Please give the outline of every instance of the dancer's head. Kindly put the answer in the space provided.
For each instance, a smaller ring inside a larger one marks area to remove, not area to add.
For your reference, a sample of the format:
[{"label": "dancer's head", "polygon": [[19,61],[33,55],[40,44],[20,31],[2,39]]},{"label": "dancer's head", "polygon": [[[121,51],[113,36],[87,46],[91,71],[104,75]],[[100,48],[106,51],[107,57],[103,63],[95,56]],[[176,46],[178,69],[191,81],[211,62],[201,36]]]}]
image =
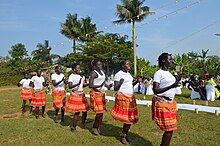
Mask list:
[{"label": "dancer's head", "polygon": [[79,74],[81,71],[80,64],[78,63],[74,63],[72,66],[72,70],[77,74]]},{"label": "dancer's head", "polygon": [[55,67],[55,71],[58,75],[59,74],[62,72],[62,67],[58,65],[58,66]]},{"label": "dancer's head", "polygon": [[165,69],[167,69],[172,65],[173,61],[172,55],[167,53],[162,53],[158,58],[158,63],[160,68]]},{"label": "dancer's head", "polygon": [[101,70],[102,68],[102,62],[99,60],[94,60],[93,62],[92,60],[92,65],[94,70]]},{"label": "dancer's head", "polygon": [[130,70],[130,61],[129,60],[125,60],[120,63],[121,70],[126,71],[126,72]]},{"label": "dancer's head", "polygon": [[40,77],[42,72],[41,73],[41,69],[38,69],[37,72],[37,76]]},{"label": "dancer's head", "polygon": [[29,79],[27,78],[29,77],[27,73],[25,73],[24,76],[25,79]]}]

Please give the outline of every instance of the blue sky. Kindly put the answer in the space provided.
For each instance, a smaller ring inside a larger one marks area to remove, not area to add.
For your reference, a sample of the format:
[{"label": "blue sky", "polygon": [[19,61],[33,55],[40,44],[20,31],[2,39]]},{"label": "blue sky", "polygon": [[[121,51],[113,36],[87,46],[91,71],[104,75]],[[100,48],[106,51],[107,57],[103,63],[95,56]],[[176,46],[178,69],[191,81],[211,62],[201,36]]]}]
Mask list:
[{"label": "blue sky", "polygon": [[[36,44],[45,42],[43,41],[48,39],[52,48],[51,53],[57,54],[64,56],[72,51],[71,44],[66,37],[60,34],[60,23],[64,22],[68,13],[72,14],[77,13],[79,18],[89,16],[92,18],[92,22],[97,25],[98,30],[102,30],[106,33],[118,33],[122,35],[128,35],[131,41],[131,24],[113,25],[112,21],[118,19],[115,15],[116,9],[116,4],[120,4],[120,0],[0,0],[0,56],[6,56],[12,45],[19,43],[23,43],[29,53],[37,49]],[[147,17],[143,22],[137,24],[137,44],[139,45],[137,49],[137,56],[149,60],[152,64],[156,64],[158,56],[162,51],[174,54],[178,54],[187,53],[191,51],[197,52],[201,52],[202,49],[209,49],[208,55],[220,55],[220,37],[215,36],[216,33],[220,33],[220,0],[178,0],[178,3],[173,0],[146,0],[144,4],[150,7],[150,10],[154,11],[155,15]],[[162,16],[168,16],[165,18],[159,18]]]}]

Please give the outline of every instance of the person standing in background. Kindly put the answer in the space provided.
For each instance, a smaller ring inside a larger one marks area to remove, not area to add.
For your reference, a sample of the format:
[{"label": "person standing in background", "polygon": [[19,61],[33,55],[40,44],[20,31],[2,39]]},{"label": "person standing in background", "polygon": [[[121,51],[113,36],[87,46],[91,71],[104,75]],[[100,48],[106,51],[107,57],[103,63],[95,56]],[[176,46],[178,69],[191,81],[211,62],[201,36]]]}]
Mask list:
[{"label": "person standing in background", "polygon": [[[30,84],[31,79],[29,79],[28,74],[25,74],[23,79],[18,83],[18,87],[20,87],[22,84],[23,89],[22,87],[22,91],[20,97],[23,101],[22,106],[22,113],[26,112],[25,111],[26,100],[27,101],[28,99],[31,104],[32,94]],[[32,106],[30,106],[30,114],[32,111]]]}]

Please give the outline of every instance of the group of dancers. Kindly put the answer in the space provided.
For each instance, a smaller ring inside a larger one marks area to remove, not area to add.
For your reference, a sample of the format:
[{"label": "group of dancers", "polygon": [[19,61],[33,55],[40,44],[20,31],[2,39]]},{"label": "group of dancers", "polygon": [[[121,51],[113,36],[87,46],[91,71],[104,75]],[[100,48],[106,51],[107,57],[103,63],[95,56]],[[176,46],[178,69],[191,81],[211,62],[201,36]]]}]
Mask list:
[{"label": "group of dancers", "polygon": [[[94,111],[96,115],[94,121],[92,129],[92,133],[97,136],[102,134],[101,131],[101,127],[103,118],[103,114],[107,112],[106,108],[105,89],[110,89],[111,85],[105,83],[106,76],[102,68],[102,62],[99,60],[92,61],[93,69],[90,73],[89,80],[89,84],[87,84],[84,76],[80,75],[81,70],[80,68],[80,64],[76,63],[72,65],[73,72],[67,80],[62,72],[61,66],[55,66],[55,73],[51,75],[52,84],[54,88],[52,92],[53,101],[53,105],[55,109],[54,122],[58,123],[58,113],[61,108],[61,121],[64,121],[64,111],[74,113],[73,118],[73,123],[70,127],[71,132],[75,132],[78,119],[80,112],[82,112],[82,122],[83,128],[87,129],[86,124],[87,112],[90,110]],[[152,99],[152,118],[164,133],[161,142],[161,146],[169,146],[173,131],[177,129],[177,124],[176,103],[174,99],[175,93],[175,89],[178,85],[179,81],[167,70],[173,62],[171,54],[163,53],[158,58],[160,69],[155,73],[153,85],[154,95]],[[111,111],[111,114],[114,120],[124,123],[122,129],[120,136],[120,140],[122,144],[129,144],[129,140],[127,138],[128,131],[132,125],[138,122],[138,110],[134,93],[134,86],[137,82],[133,82],[133,78],[129,72],[130,68],[130,60],[125,60],[120,63],[120,70],[114,75],[114,90],[118,92],[115,95],[115,103]],[[36,76],[34,76],[29,80],[26,73],[25,78],[18,83],[23,86],[21,97],[23,101],[22,108],[22,112],[25,112],[25,108],[26,100],[30,100],[30,111],[31,113],[34,106],[35,108],[35,114],[36,118],[39,118],[39,107],[42,107],[41,117],[45,118],[46,95],[43,87],[48,85],[41,74],[41,70],[39,69]],[[90,102],[87,102],[83,88],[83,87],[88,85],[90,89]],[[68,85],[68,87],[71,91],[70,96],[66,102],[66,96],[65,85]],[[33,88],[33,91],[30,89]]]}]

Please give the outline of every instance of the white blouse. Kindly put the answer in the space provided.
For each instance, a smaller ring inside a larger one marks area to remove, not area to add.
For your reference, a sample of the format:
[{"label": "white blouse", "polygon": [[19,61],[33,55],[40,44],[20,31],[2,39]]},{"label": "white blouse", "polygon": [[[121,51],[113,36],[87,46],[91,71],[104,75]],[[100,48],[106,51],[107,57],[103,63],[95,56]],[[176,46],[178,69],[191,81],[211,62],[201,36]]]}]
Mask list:
[{"label": "white blouse", "polygon": [[[159,87],[159,88],[163,88],[171,85],[174,83],[175,83],[176,79],[175,78],[169,71],[165,71],[160,69],[160,70],[157,71],[154,75],[154,82],[156,82],[160,84]],[[171,88],[173,89],[170,89],[162,93],[158,94],[157,95],[169,97],[170,99],[174,99],[175,94],[176,92],[175,93],[175,88]]]},{"label": "white blouse", "polygon": [[[63,79],[64,75],[65,74],[59,73],[61,74],[55,74],[57,73],[51,75],[51,79],[52,81],[55,80],[55,82],[59,82]],[[64,90],[64,81],[61,82],[61,83],[56,86],[54,86],[54,90]]]},{"label": "white blouse", "polygon": [[119,80],[124,79],[124,81],[119,89],[119,93],[120,92],[127,94],[132,94],[134,93],[133,84],[133,78],[129,72],[124,72],[120,70],[120,71],[115,74],[114,81],[121,81]]}]

